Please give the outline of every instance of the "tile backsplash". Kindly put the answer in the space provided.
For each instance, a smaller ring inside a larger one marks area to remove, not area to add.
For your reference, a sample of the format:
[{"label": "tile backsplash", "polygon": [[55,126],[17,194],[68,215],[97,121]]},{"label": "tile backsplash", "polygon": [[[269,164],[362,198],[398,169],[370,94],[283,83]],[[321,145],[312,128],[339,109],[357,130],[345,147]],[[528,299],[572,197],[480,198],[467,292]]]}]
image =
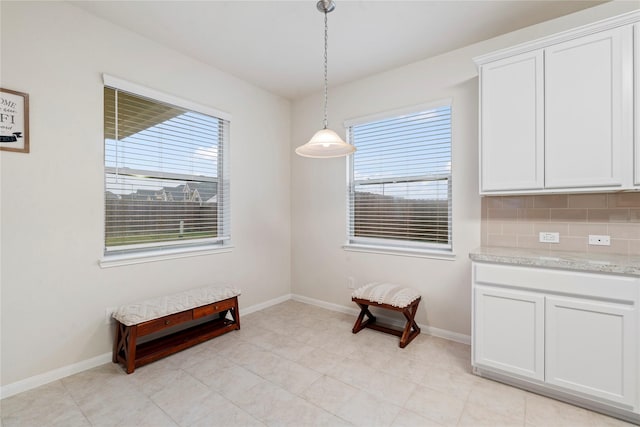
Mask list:
[{"label": "tile backsplash", "polygon": [[[600,253],[614,253],[628,255],[640,255],[640,192],[621,192],[615,193],[510,196],[486,196],[482,198],[482,214],[481,241],[483,246],[514,247]],[[607,235],[611,236],[611,246],[596,246],[588,245],[589,234]],[[560,243],[539,243],[539,232],[558,232],[560,236]]]}]

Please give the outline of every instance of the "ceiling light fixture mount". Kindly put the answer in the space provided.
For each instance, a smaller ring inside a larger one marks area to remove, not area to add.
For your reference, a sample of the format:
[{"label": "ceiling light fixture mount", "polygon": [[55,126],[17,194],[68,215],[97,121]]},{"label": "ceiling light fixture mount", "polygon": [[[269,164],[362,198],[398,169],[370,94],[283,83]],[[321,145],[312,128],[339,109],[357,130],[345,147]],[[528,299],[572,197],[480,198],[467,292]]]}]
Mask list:
[{"label": "ceiling light fixture mount", "polygon": [[317,9],[324,14],[324,114],[323,129],[317,131],[309,141],[295,150],[298,155],[306,157],[319,158],[327,158],[347,156],[355,151],[355,147],[343,141],[337,133],[328,128],[327,110],[328,100],[328,82],[327,73],[328,69],[327,62],[328,31],[327,14],[331,12],[335,9],[335,2],[332,0],[319,0],[316,5]]}]

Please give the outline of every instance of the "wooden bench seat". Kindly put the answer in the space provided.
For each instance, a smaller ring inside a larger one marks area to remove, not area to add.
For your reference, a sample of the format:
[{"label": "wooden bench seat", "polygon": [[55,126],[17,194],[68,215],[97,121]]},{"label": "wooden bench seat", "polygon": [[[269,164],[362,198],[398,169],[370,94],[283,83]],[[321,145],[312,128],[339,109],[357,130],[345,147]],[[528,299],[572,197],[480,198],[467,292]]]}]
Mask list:
[{"label": "wooden bench seat", "polygon": [[[385,283],[371,283],[355,290],[352,296],[352,300],[359,306],[361,310],[352,330],[354,334],[365,328],[368,328],[400,337],[399,347],[403,348],[407,345],[420,333],[420,329],[415,321],[415,317],[421,297],[418,292],[413,289]],[[369,309],[370,306],[402,313],[406,319],[406,323],[403,330],[398,330],[378,323],[376,318]]]},{"label": "wooden bench seat", "polygon": [[[122,364],[128,374],[133,373],[136,368],[231,331],[240,329],[240,320],[238,308],[238,297],[241,291],[227,286],[211,286],[191,290],[120,307],[112,314],[117,323],[113,351],[113,362]],[[138,341],[144,337],[150,338],[142,343]],[[173,328],[181,324],[179,329]]]}]

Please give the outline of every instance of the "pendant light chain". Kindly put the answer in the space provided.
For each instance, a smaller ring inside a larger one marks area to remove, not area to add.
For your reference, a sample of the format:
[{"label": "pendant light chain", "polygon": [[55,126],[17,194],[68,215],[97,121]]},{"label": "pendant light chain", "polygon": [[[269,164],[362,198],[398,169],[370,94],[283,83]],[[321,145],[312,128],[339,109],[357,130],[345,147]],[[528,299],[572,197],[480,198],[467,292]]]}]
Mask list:
[{"label": "pendant light chain", "polygon": [[327,12],[325,8],[324,17],[324,123],[324,129],[327,129],[328,125],[328,105],[327,107],[328,101],[328,57],[327,53],[328,49],[328,27]]},{"label": "pendant light chain", "polygon": [[334,131],[328,128],[328,19],[327,14],[335,9],[335,4],[334,0],[318,0],[315,8],[324,15],[324,114],[323,129],[315,132],[311,139],[305,144],[300,146],[295,149],[296,154],[304,157],[319,158],[328,158],[348,156],[353,153],[356,149],[353,145],[347,143]]}]

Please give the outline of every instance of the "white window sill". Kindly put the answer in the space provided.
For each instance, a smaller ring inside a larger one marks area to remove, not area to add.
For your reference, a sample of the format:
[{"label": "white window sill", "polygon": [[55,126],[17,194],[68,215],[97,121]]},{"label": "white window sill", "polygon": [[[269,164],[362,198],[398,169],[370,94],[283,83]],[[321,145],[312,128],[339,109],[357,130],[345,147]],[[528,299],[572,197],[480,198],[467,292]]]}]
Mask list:
[{"label": "white window sill", "polygon": [[447,251],[432,249],[397,248],[391,247],[350,243],[343,245],[343,249],[347,251],[372,253],[399,256],[414,257],[454,261],[456,257],[455,253]]},{"label": "white window sill", "polygon": [[183,258],[221,253],[231,252],[234,246],[208,245],[206,246],[183,248],[173,248],[157,250],[151,250],[128,253],[112,254],[107,254],[98,261],[101,268],[107,268],[128,265],[152,262]]}]

